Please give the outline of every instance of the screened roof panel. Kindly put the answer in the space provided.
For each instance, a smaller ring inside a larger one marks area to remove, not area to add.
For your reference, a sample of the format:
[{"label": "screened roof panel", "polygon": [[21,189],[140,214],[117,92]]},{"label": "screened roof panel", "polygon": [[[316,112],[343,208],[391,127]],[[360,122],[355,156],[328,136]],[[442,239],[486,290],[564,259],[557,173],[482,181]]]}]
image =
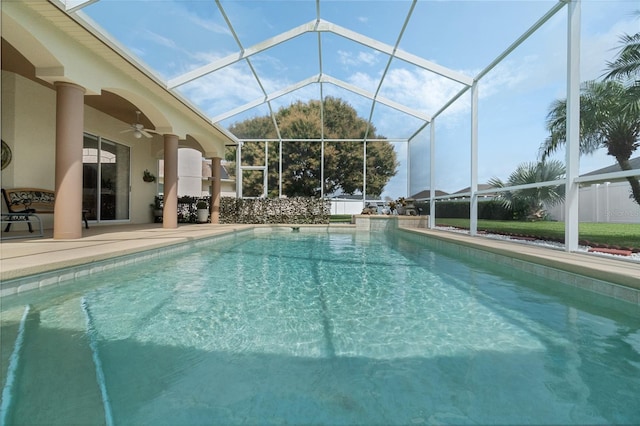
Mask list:
[{"label": "screened roof panel", "polygon": [[[468,148],[470,101],[469,91],[454,100],[474,79],[545,15],[558,11],[479,81],[480,114],[497,110],[494,104],[536,106],[536,115],[525,116],[539,132],[524,132],[521,137],[537,137],[546,125],[540,117],[552,101],[566,95],[567,8],[564,0],[414,0],[284,0],[88,0],[51,0],[88,16],[164,80],[168,89],[180,92],[221,126],[255,116],[262,116],[298,100],[305,102],[333,95],[351,104],[362,118],[368,119],[373,108],[372,123],[382,135],[395,139],[405,138],[424,126],[429,117],[452,103],[437,119],[438,143],[450,152],[438,152],[439,160],[449,174],[448,161],[460,160],[457,143]],[[638,32],[637,2],[625,0],[582,0],[581,80],[601,78],[607,62],[614,58],[621,34]],[[500,130],[486,139],[487,158],[502,158],[499,146],[510,132]],[[466,171],[446,180],[455,187],[459,176],[468,184]],[[492,172],[480,169],[479,178],[483,181]],[[393,50],[399,38],[399,50]]]},{"label": "screened roof panel", "polygon": [[372,1],[362,2],[362,6],[356,14],[349,13],[345,13],[345,2],[339,1],[328,1],[320,3],[320,10],[321,18],[328,21],[369,37],[391,45],[395,45],[408,13],[411,7],[411,1]]},{"label": "screened roof panel", "polygon": [[[200,66],[230,54],[238,50],[237,44],[214,2],[193,1],[189,2],[121,0],[101,0],[90,4],[82,10],[113,37],[127,47],[153,70],[164,78],[169,79]],[[188,27],[188,31],[174,30]]]},{"label": "screened roof panel", "polygon": [[323,63],[322,69],[323,73],[350,83],[354,82],[354,77],[362,73],[371,76],[372,82],[369,87],[362,87],[367,90],[374,90],[384,69],[388,56],[376,50],[356,42],[332,33],[322,33],[322,57]]},{"label": "screened roof panel", "polygon": [[[250,57],[249,60],[257,72],[262,83],[267,93],[278,91],[318,73],[319,65],[319,60],[318,55],[309,54],[309,52],[317,52],[317,35],[308,33],[292,39],[285,43],[274,46]],[[293,62],[290,60],[291,56],[302,59]]]},{"label": "screened roof panel", "polygon": [[[250,119],[258,117],[264,117],[270,115],[270,111],[267,104],[262,104],[232,116],[219,122],[224,128],[228,128],[234,124]],[[276,129],[272,129],[274,134]]]},{"label": "screened roof panel", "polygon": [[369,99],[339,86],[332,84],[323,84],[323,93],[324,97],[332,97],[341,99],[353,107],[361,118],[368,119],[371,108],[372,101]]},{"label": "screened roof panel", "polygon": [[410,21],[400,43],[400,48],[449,68],[469,73],[477,72],[486,66],[556,4],[555,0],[540,0],[530,1],[463,1],[417,2]]},{"label": "screened roof panel", "polygon": [[402,60],[394,59],[389,67],[380,89],[380,95],[388,99],[404,105],[411,105],[412,109],[427,115],[432,116],[450,99],[466,87],[462,84]]},{"label": "screened roof panel", "polygon": [[[375,106],[373,113],[372,120],[376,128],[378,133],[387,138],[400,139],[407,139],[425,122],[393,108],[378,102]],[[389,129],[393,129],[393,133],[388,135]]]},{"label": "screened roof panel", "polygon": [[[273,1],[258,0],[252,1],[222,0],[220,3],[225,13],[229,19],[243,47],[247,48],[298,26],[316,19],[316,6],[315,1],[302,0],[294,1],[281,0]],[[200,1],[218,8],[213,0]]]},{"label": "screened roof panel", "polygon": [[279,109],[287,106],[298,101],[307,102],[312,99],[316,100],[320,99],[320,95],[319,86],[315,84],[309,84],[301,88],[284,94],[275,98],[270,102],[274,113]]}]

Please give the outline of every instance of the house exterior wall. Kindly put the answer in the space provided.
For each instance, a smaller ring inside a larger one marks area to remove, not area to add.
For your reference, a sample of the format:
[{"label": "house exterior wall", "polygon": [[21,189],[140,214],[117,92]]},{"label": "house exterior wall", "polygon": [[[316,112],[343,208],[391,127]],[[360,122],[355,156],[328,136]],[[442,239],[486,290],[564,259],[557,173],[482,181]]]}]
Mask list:
[{"label": "house exterior wall", "polygon": [[2,72],[2,138],[10,147],[12,151],[12,163],[2,171],[2,186],[18,185],[25,187],[37,187],[54,190],[55,184],[54,179],[55,173],[55,95],[54,91],[15,74]]},{"label": "house exterior wall", "polygon": [[154,198],[157,192],[157,182],[145,182],[142,178],[144,170],[148,170],[157,176],[158,161],[155,154],[163,146],[160,137],[135,139],[132,133],[120,133],[129,127],[129,123],[125,123],[113,118],[90,107],[85,106],[85,132],[92,134],[129,147],[130,151],[130,218],[127,223],[149,223],[153,221],[150,204],[154,203]]},{"label": "house exterior wall", "polygon": [[[607,183],[596,184],[580,188],[579,197],[579,222],[586,222],[617,223],[640,223],[640,206],[629,198],[630,192],[630,188],[628,182],[617,182]],[[548,213],[551,219],[560,221],[564,221],[564,205],[561,204],[548,209]]]},{"label": "house exterior wall", "polygon": [[[12,161],[1,173],[1,187],[32,187],[55,190],[55,163],[56,95],[54,90],[18,75],[2,71],[2,138],[12,150]],[[147,183],[142,180],[143,170],[148,169],[155,172],[158,164],[154,154],[161,146],[161,142],[144,138],[135,140],[129,133],[122,134],[121,131],[129,125],[85,105],[84,112],[85,132],[102,137],[129,147],[131,159],[130,174],[130,218],[126,223],[149,223],[153,220],[150,207],[156,193],[156,183]],[[53,225],[53,215],[45,214],[41,216],[45,229],[51,229]],[[6,205],[2,201],[2,211],[6,212]]]},{"label": "house exterior wall", "polygon": [[[129,173],[130,181],[116,182],[115,195],[117,203],[109,202],[109,217],[121,218],[107,223],[146,223],[152,221],[151,205],[159,183],[146,183],[141,179],[145,168],[157,175],[157,160],[163,157],[172,159],[177,156],[177,141],[182,140],[209,155],[224,151],[225,145],[237,142],[233,136],[210,122],[209,118],[166,88],[166,84],[136,60],[130,57],[109,39],[84,27],[83,22],[72,19],[52,3],[44,1],[2,2],[2,38],[17,51],[16,61],[7,61],[7,69],[2,72],[2,137],[12,150],[12,163],[2,171],[2,187],[40,187],[58,190],[57,202],[64,206],[79,204],[76,181],[59,178],[76,169],[76,151],[64,158],[56,158],[62,147],[67,147],[57,126],[62,122],[78,143],[82,132],[104,138],[129,147],[130,162],[118,162],[116,173]],[[152,138],[135,139],[132,133],[122,133],[135,118],[114,119],[111,115],[130,110],[140,110],[152,124],[157,134]],[[54,238],[79,235],[81,222],[60,220],[61,214],[58,207]],[[60,96],[62,87],[71,87],[84,94],[85,105]],[[106,96],[96,103],[98,111],[86,105],[89,96]],[[177,213],[165,213],[164,227],[169,227]],[[43,214],[45,228],[52,228],[53,217]],[[112,101],[105,92],[121,97],[125,102]],[[169,181],[175,181],[177,173],[172,166]],[[124,202],[129,197],[129,219],[123,213],[127,208]],[[43,84],[33,81],[28,78],[34,77]]]},{"label": "house exterior wall", "polygon": [[[9,146],[12,152],[12,161],[1,173],[1,181],[2,187],[32,187],[55,190],[55,92],[18,75],[2,71],[2,138]],[[43,226],[49,230],[53,225],[53,215],[42,215]],[[2,205],[2,211],[6,213],[6,206],[3,200]]]}]

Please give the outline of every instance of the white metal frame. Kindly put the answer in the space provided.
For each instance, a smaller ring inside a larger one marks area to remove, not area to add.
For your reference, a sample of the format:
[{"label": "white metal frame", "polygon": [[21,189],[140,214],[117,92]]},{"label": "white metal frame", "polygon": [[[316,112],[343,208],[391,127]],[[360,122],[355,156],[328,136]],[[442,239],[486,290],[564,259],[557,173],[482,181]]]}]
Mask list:
[{"label": "white metal frame", "polygon": [[[241,61],[245,61],[263,93],[263,97],[212,118],[213,123],[217,123],[260,105],[267,104],[278,136],[280,161],[280,177],[282,173],[282,144],[288,141],[281,137],[271,102],[275,99],[311,84],[319,84],[321,104],[324,99],[323,84],[332,84],[366,98],[372,101],[368,120],[370,124],[378,102],[424,122],[407,140],[408,152],[412,140],[430,125],[430,193],[429,200],[434,207],[436,200],[451,198],[435,196],[435,168],[436,136],[434,120],[460,97],[471,91],[470,178],[470,191],[468,195],[471,200],[471,236],[477,233],[477,199],[484,191],[478,191],[478,129],[478,84],[481,79],[563,8],[567,7],[567,144],[566,157],[567,177],[560,182],[566,185],[566,211],[565,246],[568,251],[576,251],[578,238],[578,186],[580,182],[591,181],[596,178],[578,178],[579,152],[579,81],[581,0],[560,0],[543,16],[479,73],[473,78],[399,49],[400,41],[413,13],[417,0],[412,0],[396,43],[392,46],[322,19],[320,11],[320,0],[316,0],[316,19],[296,27],[246,48],[242,44],[220,1],[214,0],[237,44],[239,51],[170,80],[166,82],[166,87],[171,90],[218,70]],[[461,89],[432,116],[383,97],[379,93],[393,59],[398,59],[461,84]],[[251,63],[251,56],[308,33],[317,33],[319,73],[272,93],[267,93],[256,70]],[[322,37],[323,33],[330,33],[388,55],[388,62],[376,91],[372,93],[325,74],[322,68]],[[81,9],[99,0],[49,0],[93,32],[98,32],[82,14]],[[362,140],[365,157],[363,168],[365,183],[363,199],[366,199],[366,143],[370,141],[367,134]],[[320,139],[322,156],[321,177],[324,184],[324,144],[326,140],[323,127]],[[241,164],[238,160],[237,196],[242,197]],[[615,177],[637,175],[637,171],[616,173]],[[242,140],[238,146],[237,155],[240,160]],[[431,208],[431,216],[435,219],[435,208]],[[533,186],[557,184],[545,182]],[[279,192],[282,196],[282,184],[280,180]],[[412,156],[408,155],[408,170]],[[430,220],[430,226],[434,226],[435,220]],[[321,108],[321,116],[324,120],[324,112]],[[499,190],[509,190],[515,188],[503,188]],[[324,185],[321,192],[324,196]]]}]

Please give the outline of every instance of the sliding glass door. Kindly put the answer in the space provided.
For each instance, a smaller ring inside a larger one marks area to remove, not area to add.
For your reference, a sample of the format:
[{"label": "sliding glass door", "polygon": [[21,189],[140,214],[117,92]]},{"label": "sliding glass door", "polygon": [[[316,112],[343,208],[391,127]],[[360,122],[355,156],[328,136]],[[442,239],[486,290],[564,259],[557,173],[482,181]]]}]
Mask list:
[{"label": "sliding glass door", "polygon": [[97,221],[106,221],[129,220],[130,211],[130,148],[112,141],[86,133],[84,137],[83,162],[83,208],[88,210],[87,219]]}]

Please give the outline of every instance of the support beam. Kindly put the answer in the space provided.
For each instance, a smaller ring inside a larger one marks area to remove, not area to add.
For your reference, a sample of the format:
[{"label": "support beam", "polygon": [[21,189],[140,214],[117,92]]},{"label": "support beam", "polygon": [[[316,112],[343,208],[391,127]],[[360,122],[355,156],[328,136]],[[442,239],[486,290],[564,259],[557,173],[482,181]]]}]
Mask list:
[{"label": "support beam", "polygon": [[327,21],[321,21],[317,27],[317,31],[324,31],[333,33],[388,55],[393,55],[397,58],[423,69],[427,70],[459,83],[469,86],[473,83],[473,79],[463,74],[417,56],[400,50],[394,50],[394,47],[385,43],[381,42]]},{"label": "support beam", "polygon": [[321,82],[330,83],[347,90],[359,95],[390,107],[406,114],[427,122],[431,121],[432,117],[419,111],[408,107],[381,96],[376,96],[375,94],[355,86],[333,77],[326,75],[321,75]]},{"label": "support beam", "polygon": [[266,40],[239,52],[235,53],[186,73],[167,82],[167,89],[173,89],[187,83],[240,61],[251,56],[304,34],[308,32],[313,31],[316,24],[316,19],[311,22],[304,24]]},{"label": "support beam", "polygon": [[367,167],[367,142],[366,137],[363,143],[363,196],[363,210],[366,206],[366,189]]},{"label": "support beam", "polygon": [[429,160],[430,168],[430,177],[429,181],[430,191],[430,200],[429,205],[430,207],[429,226],[430,229],[435,229],[436,225],[436,209],[435,188],[436,184],[435,177],[435,169],[436,165],[435,158],[436,139],[435,132],[435,119],[430,124],[430,156]]},{"label": "support beam", "polygon": [[568,4],[567,59],[567,80],[566,133],[566,176],[565,199],[565,251],[576,251],[578,247],[579,235],[578,225],[579,221],[579,185],[576,181],[579,175],[580,137],[580,44],[581,0],[569,0]]},{"label": "support beam", "polygon": [[420,111],[411,108],[381,96],[376,96],[375,94],[328,75],[324,74],[317,74],[317,75],[307,78],[277,91],[267,94],[264,98],[256,99],[234,109],[211,118],[212,123],[218,123],[246,111],[271,101],[312,84],[317,83],[329,83],[347,90],[358,95],[385,105],[403,113],[414,117],[426,122],[430,121],[432,117]]},{"label": "support beam", "polygon": [[471,194],[470,203],[470,235],[473,236],[477,235],[478,207],[478,196],[477,192],[478,188],[478,83],[476,80],[471,88],[471,147],[470,152],[471,156],[470,173],[470,190]]},{"label": "support beam", "polygon": [[243,195],[242,190],[243,185],[242,178],[242,173],[243,173],[241,164],[242,156],[242,147],[243,143],[241,142],[237,145],[236,158],[236,198],[242,199]]},{"label": "support beam", "polygon": [[220,209],[221,187],[221,160],[220,156],[211,158],[212,166],[212,174],[211,193],[210,208],[211,224],[220,224]]}]

